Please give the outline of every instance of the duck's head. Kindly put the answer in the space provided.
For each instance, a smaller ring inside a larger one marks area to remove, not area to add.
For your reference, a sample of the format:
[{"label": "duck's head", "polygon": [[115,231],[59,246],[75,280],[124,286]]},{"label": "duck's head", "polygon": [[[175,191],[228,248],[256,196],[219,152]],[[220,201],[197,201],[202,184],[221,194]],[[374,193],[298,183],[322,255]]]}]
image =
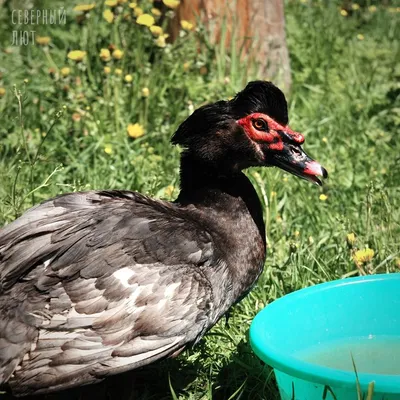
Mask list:
[{"label": "duck's head", "polygon": [[288,127],[287,103],[283,93],[270,82],[260,81],[255,81],[250,83],[230,101],[221,101],[201,107],[182,123],[172,138],[172,144],[179,144],[185,148],[185,154],[197,160],[201,165],[212,168],[216,173],[229,174],[253,166],[276,166],[295,175],[321,185],[321,181],[317,176],[327,177],[327,172],[322,166],[307,155],[301,146],[304,142],[304,136]]}]

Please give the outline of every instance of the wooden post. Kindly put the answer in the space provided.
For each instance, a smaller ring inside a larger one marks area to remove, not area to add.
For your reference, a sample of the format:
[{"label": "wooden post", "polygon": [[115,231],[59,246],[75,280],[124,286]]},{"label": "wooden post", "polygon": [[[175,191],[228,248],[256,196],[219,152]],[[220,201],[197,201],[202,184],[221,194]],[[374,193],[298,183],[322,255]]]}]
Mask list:
[{"label": "wooden post", "polygon": [[208,27],[211,38],[216,43],[220,42],[224,24],[226,28],[226,42],[227,50],[231,47],[232,36],[235,32],[235,38],[238,48],[244,47],[244,53],[243,61],[255,59],[259,65],[258,78],[272,80],[287,92],[290,90],[291,82],[290,62],[286,42],[283,0],[182,0],[177,10],[177,16],[173,22],[171,29],[171,35],[174,40],[179,31],[180,20],[187,20],[194,23],[198,17]]}]

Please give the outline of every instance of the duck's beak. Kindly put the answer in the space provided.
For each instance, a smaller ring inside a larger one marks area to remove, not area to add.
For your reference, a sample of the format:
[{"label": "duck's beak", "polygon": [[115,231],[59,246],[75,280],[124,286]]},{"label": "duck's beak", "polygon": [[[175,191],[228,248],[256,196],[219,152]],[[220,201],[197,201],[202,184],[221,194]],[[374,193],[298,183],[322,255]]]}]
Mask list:
[{"label": "duck's beak", "polygon": [[269,159],[269,163],[295,175],[312,182],[320,186],[323,184],[318,177],[328,178],[328,174],[325,168],[306,154],[300,145],[289,144],[285,143],[282,150],[273,153],[273,156]]}]

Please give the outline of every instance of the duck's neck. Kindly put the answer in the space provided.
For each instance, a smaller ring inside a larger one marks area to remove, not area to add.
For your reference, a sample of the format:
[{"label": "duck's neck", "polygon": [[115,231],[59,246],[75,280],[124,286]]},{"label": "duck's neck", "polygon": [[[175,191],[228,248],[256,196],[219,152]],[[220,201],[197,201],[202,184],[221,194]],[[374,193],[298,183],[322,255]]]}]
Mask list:
[{"label": "duck's neck", "polygon": [[198,160],[188,153],[183,153],[181,159],[180,175],[181,181],[180,185],[181,190],[176,202],[182,205],[193,205],[198,208],[207,208],[226,215],[231,215],[234,220],[238,213],[249,213],[257,227],[261,236],[265,239],[265,227],[263,218],[261,205],[257,194],[249,179],[240,171],[235,173],[222,171],[216,168]]}]

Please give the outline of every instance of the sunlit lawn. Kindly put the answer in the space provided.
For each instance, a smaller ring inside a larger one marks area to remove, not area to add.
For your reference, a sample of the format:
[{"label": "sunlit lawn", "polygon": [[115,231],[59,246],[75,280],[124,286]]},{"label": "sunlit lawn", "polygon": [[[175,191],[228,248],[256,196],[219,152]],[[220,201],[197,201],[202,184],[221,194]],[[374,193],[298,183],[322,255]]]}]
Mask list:
[{"label": "sunlit lawn", "polygon": [[[234,309],[228,327],[223,319],[198,346],[185,352],[176,360],[170,360],[66,394],[64,398],[151,399],[276,399],[277,394],[271,370],[253,355],[248,344],[248,327],[256,313],[275,298],[309,285],[346,276],[400,271],[399,225],[400,221],[400,142],[397,138],[400,120],[399,8],[352,4],[344,11],[333,1],[293,1],[286,1],[287,30],[294,84],[290,96],[290,125],[306,135],[306,150],[329,170],[329,179],[322,189],[277,170],[250,170],[248,174],[260,194],[265,210],[269,250],[264,273],[252,293]],[[202,28],[183,32],[173,45],[165,43],[162,31],[136,23],[137,10],[124,3],[114,9],[99,2],[79,24],[72,9],[75,4],[67,5],[67,25],[40,25],[35,28],[42,44],[12,47],[10,9],[4,5],[0,7],[1,38],[0,67],[0,226],[11,221],[32,205],[63,192],[94,189],[130,189],[170,200],[177,196],[179,151],[168,144],[176,126],[197,107],[207,102],[229,97],[245,86],[246,80],[270,78],[247,73],[241,62],[210,46]],[[55,8],[60,2],[35,2],[35,8]],[[151,14],[151,1],[141,1],[140,7]],[[198,53],[198,41],[209,44]]]}]

